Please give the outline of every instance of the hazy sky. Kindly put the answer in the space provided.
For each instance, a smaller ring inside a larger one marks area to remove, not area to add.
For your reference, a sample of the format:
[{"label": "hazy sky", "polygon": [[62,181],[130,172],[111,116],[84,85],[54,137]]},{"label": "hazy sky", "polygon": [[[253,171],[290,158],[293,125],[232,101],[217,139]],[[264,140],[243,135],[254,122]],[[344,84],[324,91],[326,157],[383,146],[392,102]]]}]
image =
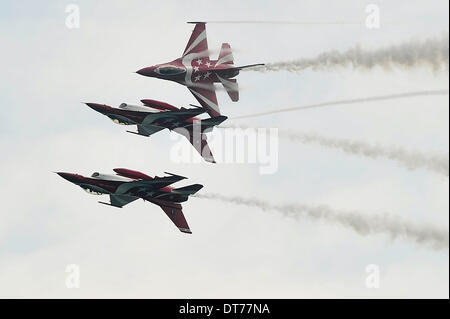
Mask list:
[{"label": "hazy sky", "polygon": [[[182,53],[193,27],[185,21],[238,20],[305,21],[309,22],[342,21],[346,24],[275,25],[271,24],[207,24],[208,43],[214,58],[223,41],[232,45],[236,65],[313,57],[325,51],[346,49],[357,45],[369,49],[448,34],[448,1],[318,1],[46,1],[2,1],[0,5],[1,121],[1,149],[0,166],[2,209],[0,215],[0,297],[60,297],[215,298],[221,297],[314,298],[449,297],[449,250],[434,250],[401,238],[393,239],[384,234],[363,236],[344,226],[315,220],[286,218],[278,213],[194,197],[184,204],[184,213],[194,234],[181,234],[158,207],[138,200],[120,210],[96,203],[107,198],[91,196],[51,172],[64,171],[90,174],[94,171],[109,173],[116,167],[126,167],[157,176],[167,171],[190,177],[187,182],[204,184],[203,192],[259,198],[275,204],[295,203],[313,205],[324,204],[339,210],[354,210],[368,215],[388,213],[421,225],[434,225],[449,229],[449,179],[445,176],[422,169],[410,170],[390,160],[365,158],[314,145],[297,144],[280,139],[278,171],[271,175],[261,175],[256,164],[176,164],[168,159],[174,142],[166,130],[147,139],[130,134],[80,102],[95,102],[118,106],[121,102],[136,103],[145,98],[161,100],[181,107],[196,102],[188,90],[177,84],[139,76],[133,72],[141,68],[177,58]],[[337,106],[238,120],[234,124],[289,129],[401,147],[426,153],[449,153],[448,95]],[[417,91],[449,88],[448,66],[440,71],[424,67],[408,70],[401,68],[362,71],[345,68],[332,71],[276,72],[243,72],[238,78],[241,89],[239,103],[232,103],[224,91],[217,93],[222,112],[230,117],[320,102]],[[352,22],[365,21],[367,3],[379,4],[381,28],[373,30]],[[80,29],[67,29],[65,7],[71,3],[80,5]],[[66,267],[70,263],[80,266],[80,289],[66,289]],[[380,288],[366,288],[366,266],[374,263],[380,267]],[[211,143],[215,155],[222,152]]]}]

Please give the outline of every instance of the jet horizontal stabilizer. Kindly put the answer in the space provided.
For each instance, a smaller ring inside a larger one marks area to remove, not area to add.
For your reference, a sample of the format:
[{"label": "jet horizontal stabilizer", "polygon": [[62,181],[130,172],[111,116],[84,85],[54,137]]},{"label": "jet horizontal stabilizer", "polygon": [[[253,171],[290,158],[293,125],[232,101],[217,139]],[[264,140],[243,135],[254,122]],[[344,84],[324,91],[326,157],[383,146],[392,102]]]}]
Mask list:
[{"label": "jet horizontal stabilizer", "polygon": [[164,172],[164,173],[174,177],[177,177],[183,179],[187,179],[187,177],[182,176],[168,172]]},{"label": "jet horizontal stabilizer", "polygon": [[114,207],[118,208],[122,208],[122,206],[119,206],[113,205],[110,203],[99,201],[97,202],[105,205]]},{"label": "jet horizontal stabilizer", "polygon": [[188,186],[175,189],[174,189],[169,193],[165,193],[159,194],[153,198],[155,198],[160,200],[164,200],[173,202],[178,203],[182,202],[187,201],[189,196],[194,194],[198,192],[199,190],[203,188],[203,185],[198,184],[194,184]]},{"label": "jet horizontal stabilizer", "polygon": [[201,121],[202,133],[206,133],[212,130],[214,127],[219,125],[229,118],[226,116],[224,116],[220,115],[222,116],[210,117],[212,118],[202,119]]},{"label": "jet horizontal stabilizer", "polygon": [[147,136],[142,134],[141,134],[138,132],[131,131],[127,130],[126,132],[138,135],[140,135]]},{"label": "jet horizontal stabilizer", "polygon": [[228,43],[223,43],[219,54],[218,60],[216,64],[216,65],[225,64],[232,65],[234,64],[234,60],[232,52],[231,47]]},{"label": "jet horizontal stabilizer", "polygon": [[192,195],[196,193],[201,189],[203,188],[203,185],[199,184],[193,184],[191,185],[175,189],[172,190],[172,193],[176,194],[187,195]]}]

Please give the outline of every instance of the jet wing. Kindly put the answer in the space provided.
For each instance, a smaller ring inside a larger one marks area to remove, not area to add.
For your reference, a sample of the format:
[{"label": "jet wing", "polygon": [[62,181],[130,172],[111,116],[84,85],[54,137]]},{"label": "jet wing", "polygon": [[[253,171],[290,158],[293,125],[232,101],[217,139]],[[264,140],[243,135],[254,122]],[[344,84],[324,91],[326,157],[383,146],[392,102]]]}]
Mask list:
[{"label": "jet wing", "polygon": [[162,130],[166,128],[164,127],[163,127],[155,125],[142,125],[138,124],[137,126],[138,132],[139,135],[148,136],[149,136]]},{"label": "jet wing", "polygon": [[138,197],[127,195],[122,195],[110,194],[110,203],[102,202],[100,201],[99,203],[116,207],[121,208],[126,205],[138,199]]},{"label": "jet wing", "polygon": [[152,186],[156,186],[159,189],[177,182],[183,179],[186,179],[186,177],[175,175],[172,176],[156,177],[150,182],[151,187]]},{"label": "jet wing", "polygon": [[161,207],[166,214],[180,231],[182,232],[191,234],[192,233],[182,211],[182,206],[179,204],[161,200],[153,199],[149,199],[149,201]]},{"label": "jet wing", "polygon": [[188,88],[201,105],[208,113],[212,117],[220,116],[220,112],[215,91],[215,88],[213,84],[198,86],[188,86]]},{"label": "jet wing", "polygon": [[181,180],[186,178],[186,177],[175,175],[170,175],[172,176],[156,177],[150,180],[138,180],[130,182],[123,183],[117,187],[116,194],[132,196],[133,197],[142,197],[157,193],[159,189],[168,186]]},{"label": "jet wing", "polygon": [[137,124],[137,128],[138,132],[128,131],[127,129],[127,132],[134,134],[145,136],[147,137],[162,130],[166,128],[167,127],[163,127],[155,125],[147,125]]},{"label": "jet wing", "polygon": [[187,44],[182,56],[183,57],[189,54],[195,54],[195,57],[202,58],[209,58],[207,39],[205,23],[200,22],[196,22],[195,27]]}]

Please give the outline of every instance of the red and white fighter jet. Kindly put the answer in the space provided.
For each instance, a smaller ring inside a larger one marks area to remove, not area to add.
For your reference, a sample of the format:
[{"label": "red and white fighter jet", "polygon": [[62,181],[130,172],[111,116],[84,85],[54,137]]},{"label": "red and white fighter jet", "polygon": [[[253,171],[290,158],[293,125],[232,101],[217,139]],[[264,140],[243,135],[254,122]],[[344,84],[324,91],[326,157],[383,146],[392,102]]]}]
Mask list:
[{"label": "red and white fighter jet", "polygon": [[257,64],[235,67],[230,45],[227,43],[223,43],[217,60],[210,60],[209,55],[205,24],[205,22],[188,22],[196,25],[184,51],[182,57],[170,62],[159,64],[141,69],[137,73],[144,76],[153,77],[173,81],[186,86],[198,101],[207,111],[213,117],[219,116],[220,112],[215,91],[214,83],[222,83],[232,101],[235,102],[239,100],[239,93],[237,81],[233,77],[237,76],[242,69],[250,67],[259,66],[265,64]]},{"label": "red and white fighter jet", "polygon": [[192,233],[184,216],[182,210],[181,202],[187,201],[188,197],[198,192],[203,186],[199,184],[195,184],[179,188],[168,186],[187,177],[177,175],[165,172],[170,176],[160,177],[151,177],[141,172],[123,168],[115,168],[116,175],[101,174],[97,172],[93,173],[89,178],[78,174],[59,172],[57,174],[67,180],[79,186],[89,193],[96,195],[109,194],[111,203],[99,202],[100,203],[120,208],[140,198],[153,203],[161,207],[166,214],[178,228],[181,232],[188,233]]}]

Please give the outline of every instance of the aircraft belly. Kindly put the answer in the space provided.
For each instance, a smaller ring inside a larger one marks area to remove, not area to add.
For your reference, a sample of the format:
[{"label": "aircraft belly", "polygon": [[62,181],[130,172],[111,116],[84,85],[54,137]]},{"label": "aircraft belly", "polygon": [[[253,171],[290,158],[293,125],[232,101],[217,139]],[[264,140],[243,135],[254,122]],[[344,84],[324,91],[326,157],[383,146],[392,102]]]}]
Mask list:
[{"label": "aircraft belly", "polygon": [[110,194],[111,192],[105,189],[95,185],[82,183],[83,184],[79,184],[80,187],[87,191],[88,190],[89,190],[93,193],[97,192],[100,193],[106,194]]}]

